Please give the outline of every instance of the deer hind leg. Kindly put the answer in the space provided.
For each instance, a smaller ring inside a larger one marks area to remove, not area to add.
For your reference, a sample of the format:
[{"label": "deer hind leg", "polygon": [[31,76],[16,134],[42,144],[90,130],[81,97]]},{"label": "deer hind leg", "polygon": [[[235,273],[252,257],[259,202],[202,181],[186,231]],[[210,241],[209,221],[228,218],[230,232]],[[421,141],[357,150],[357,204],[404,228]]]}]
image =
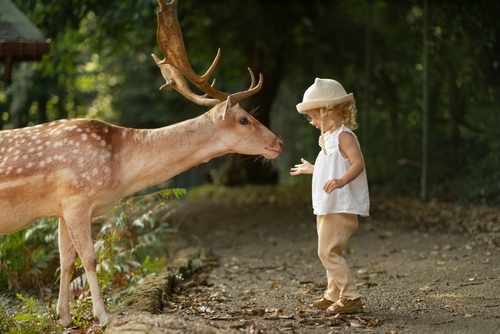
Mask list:
[{"label": "deer hind leg", "polygon": [[69,304],[70,294],[70,282],[76,256],[76,251],[70,238],[69,235],[65,220],[61,217],[59,220],[59,228],[58,232],[59,238],[59,246],[60,258],[61,272],[59,296],[57,307],[57,313],[64,327],[69,327],[72,323],[72,318],[70,314]]},{"label": "deer hind leg", "polygon": [[108,321],[108,317],[101,294],[96,273],[96,258],[93,243],[91,237],[91,220],[90,213],[83,210],[66,210],[65,217],[66,225],[69,237],[81,260],[84,267],[88,283],[90,287],[93,306],[93,310],[94,316],[98,318],[101,326],[105,326]]}]

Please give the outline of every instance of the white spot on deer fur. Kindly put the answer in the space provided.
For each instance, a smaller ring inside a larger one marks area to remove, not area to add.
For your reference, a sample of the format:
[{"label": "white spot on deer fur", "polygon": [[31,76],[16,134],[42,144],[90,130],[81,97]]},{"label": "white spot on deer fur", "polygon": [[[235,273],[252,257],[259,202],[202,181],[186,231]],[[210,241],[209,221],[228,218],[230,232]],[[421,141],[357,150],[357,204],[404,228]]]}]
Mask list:
[{"label": "white spot on deer fur", "polygon": [[31,168],[33,165],[32,161],[31,163],[30,161],[27,165],[27,168]]},{"label": "white spot on deer fur", "polygon": [[46,162],[45,161],[41,161],[39,164],[40,167],[44,167],[46,164]]},{"label": "white spot on deer fur", "polygon": [[22,168],[19,168],[16,170],[17,174],[18,174],[22,172]]},{"label": "white spot on deer fur", "polygon": [[86,134],[82,134],[81,138],[82,138],[83,141],[87,140],[87,135]]},{"label": "white spot on deer fur", "polygon": [[101,140],[100,143],[100,144],[102,147],[106,146],[106,144],[105,140]]},{"label": "white spot on deer fur", "polygon": [[84,131],[80,128],[77,128],[76,130],[77,132],[81,132]]}]

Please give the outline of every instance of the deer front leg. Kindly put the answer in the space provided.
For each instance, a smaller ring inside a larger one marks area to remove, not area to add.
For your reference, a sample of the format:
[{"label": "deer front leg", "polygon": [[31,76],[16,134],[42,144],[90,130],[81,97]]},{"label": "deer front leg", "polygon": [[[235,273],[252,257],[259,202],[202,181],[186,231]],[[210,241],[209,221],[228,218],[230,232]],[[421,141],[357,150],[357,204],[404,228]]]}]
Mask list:
[{"label": "deer front leg", "polygon": [[108,321],[108,317],[101,294],[96,273],[96,258],[93,243],[91,237],[91,217],[89,211],[79,210],[75,210],[65,211],[65,219],[68,232],[73,245],[81,260],[84,267],[87,279],[90,287],[93,306],[93,310],[94,316],[98,318],[101,326],[104,327]]},{"label": "deer front leg", "polygon": [[70,313],[69,305],[70,293],[70,282],[76,256],[76,251],[70,238],[66,223],[64,219],[60,217],[59,222],[59,228],[58,232],[59,238],[59,248],[60,256],[61,274],[59,296],[57,307],[57,313],[64,327],[69,327],[73,322]]}]

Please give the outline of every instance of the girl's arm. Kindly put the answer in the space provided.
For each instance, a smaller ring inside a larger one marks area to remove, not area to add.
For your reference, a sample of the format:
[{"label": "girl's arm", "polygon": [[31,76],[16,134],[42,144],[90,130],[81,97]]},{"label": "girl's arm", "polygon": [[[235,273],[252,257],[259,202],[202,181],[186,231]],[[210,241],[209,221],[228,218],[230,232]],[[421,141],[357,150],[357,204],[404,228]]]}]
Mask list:
[{"label": "girl's arm", "polygon": [[326,182],[323,189],[328,195],[335,189],[341,188],[355,179],[359,176],[364,169],[364,160],[355,137],[351,133],[343,131],[339,136],[339,146],[342,154],[350,161],[351,165],[347,172],[338,179],[331,179]]},{"label": "girl's arm", "polygon": [[307,161],[305,159],[301,158],[301,160],[302,164],[298,164],[293,168],[291,168],[290,175],[295,176],[295,175],[304,174],[312,174],[314,170],[314,165],[311,164]]}]

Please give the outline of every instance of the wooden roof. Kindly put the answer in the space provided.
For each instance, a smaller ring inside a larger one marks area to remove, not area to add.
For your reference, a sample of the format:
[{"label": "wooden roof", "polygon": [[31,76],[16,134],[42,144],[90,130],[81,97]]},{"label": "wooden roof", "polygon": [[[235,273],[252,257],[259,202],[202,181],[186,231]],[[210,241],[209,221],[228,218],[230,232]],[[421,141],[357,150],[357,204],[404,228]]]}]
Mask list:
[{"label": "wooden roof", "polygon": [[4,75],[0,78],[7,83],[10,79],[10,75],[12,63],[19,61],[41,61],[42,55],[50,52],[50,39],[46,39],[42,33],[10,0],[0,0],[0,61],[5,64]]}]

